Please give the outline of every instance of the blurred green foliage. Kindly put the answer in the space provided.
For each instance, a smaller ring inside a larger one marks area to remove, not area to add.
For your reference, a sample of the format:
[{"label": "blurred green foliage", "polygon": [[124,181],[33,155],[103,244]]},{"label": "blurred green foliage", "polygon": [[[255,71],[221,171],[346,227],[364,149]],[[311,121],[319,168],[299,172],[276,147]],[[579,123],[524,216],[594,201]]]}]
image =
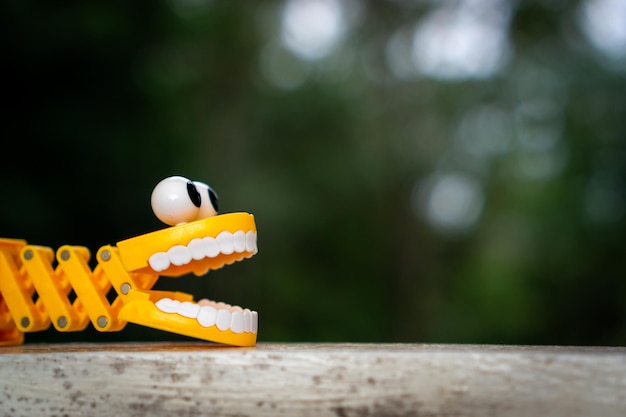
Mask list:
[{"label": "blurred green foliage", "polygon": [[[438,1],[326,1],[343,7],[344,25],[339,45],[322,57],[302,57],[281,42],[287,7],[298,2],[234,2],[214,0],[51,2],[7,1],[2,3],[4,97],[2,162],[0,166],[0,235],[56,248],[64,244],[86,245],[94,252],[101,246],[162,227],[148,204],[152,187],[163,177],[178,174],[209,183],[219,194],[221,211],[247,211],[255,214],[259,233],[259,255],[202,277],[162,278],[158,284],[260,311],[260,341],[411,342],[622,345],[626,343],[626,54],[599,50],[580,27],[590,2],[540,1],[527,2],[483,1],[488,8],[504,14],[507,59],[487,73],[441,77],[453,64],[430,72],[406,66],[414,35],[438,11]],[[26,335],[29,341],[176,340],[179,336],[131,325],[118,334],[41,332]],[[464,56],[466,65],[486,65],[489,55]],[[464,16],[462,6],[466,1],[446,5],[453,16]],[[486,51],[494,37],[480,39]]]}]

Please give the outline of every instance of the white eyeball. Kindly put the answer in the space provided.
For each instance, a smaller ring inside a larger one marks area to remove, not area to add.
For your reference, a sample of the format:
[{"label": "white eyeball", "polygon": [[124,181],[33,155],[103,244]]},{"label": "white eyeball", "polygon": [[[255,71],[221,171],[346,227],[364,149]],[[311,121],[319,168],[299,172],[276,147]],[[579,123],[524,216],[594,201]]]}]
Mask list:
[{"label": "white eyeball", "polygon": [[196,220],[198,220],[214,216],[218,214],[219,207],[218,206],[218,196],[210,186],[202,182],[198,181],[193,181],[200,195],[201,199],[201,204],[197,215]]},{"label": "white eyeball", "polygon": [[202,203],[202,199],[198,190],[195,184],[187,178],[180,176],[173,176],[164,179],[157,184],[153,190],[151,197],[151,205],[154,213],[160,220],[169,225],[173,226],[192,221],[196,219],[200,210]]}]

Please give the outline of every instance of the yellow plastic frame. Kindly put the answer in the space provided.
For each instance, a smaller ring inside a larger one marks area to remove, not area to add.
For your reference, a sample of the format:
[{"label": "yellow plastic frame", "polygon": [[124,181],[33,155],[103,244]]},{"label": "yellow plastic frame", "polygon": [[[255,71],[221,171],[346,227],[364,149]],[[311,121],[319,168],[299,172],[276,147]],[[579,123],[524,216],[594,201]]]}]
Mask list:
[{"label": "yellow plastic frame", "polygon": [[[253,233],[256,240],[256,227],[253,215],[246,213],[228,213],[167,228],[101,247],[96,254],[97,264],[92,271],[89,266],[90,252],[86,247],[65,245],[54,252],[50,247],[31,245],[21,239],[0,239],[0,345],[23,344],[25,332],[45,331],[52,324],[59,332],[82,331],[90,322],[100,332],[110,332],[122,330],[128,322],[213,342],[236,346],[255,346],[257,337],[256,329],[237,333],[230,329],[221,330],[215,325],[203,328],[196,319],[159,310],[154,304],[163,297],[181,301],[193,301],[193,296],[182,292],[155,291],[151,289],[160,275],[174,277],[193,272],[197,275],[252,256],[256,253],[256,246],[216,257],[193,260],[185,265],[173,265],[159,273],[154,272],[148,262],[150,255],[160,251],[166,251],[175,245],[186,245],[193,239],[214,238],[223,232],[235,232]],[[113,301],[109,302],[107,295],[112,287],[117,294]],[[73,290],[75,297],[72,301],[70,294]]]}]

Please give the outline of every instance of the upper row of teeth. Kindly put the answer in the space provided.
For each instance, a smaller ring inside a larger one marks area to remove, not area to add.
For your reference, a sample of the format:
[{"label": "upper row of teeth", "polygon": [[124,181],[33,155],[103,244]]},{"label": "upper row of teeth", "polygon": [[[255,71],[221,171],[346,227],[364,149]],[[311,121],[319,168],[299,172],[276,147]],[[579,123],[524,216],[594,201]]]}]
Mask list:
[{"label": "upper row of teeth", "polygon": [[182,302],[168,298],[163,298],[155,303],[156,307],[160,310],[167,313],[175,313],[188,318],[196,319],[199,324],[204,327],[210,327],[215,325],[220,330],[224,331],[229,329],[234,333],[238,333],[248,332],[257,333],[258,325],[258,312],[247,309],[241,309],[240,307],[220,308],[218,304],[208,305],[202,305],[188,301]]},{"label": "upper row of teeth", "polygon": [[249,252],[253,253],[257,252],[257,234],[253,231],[245,232],[241,230],[234,233],[223,231],[215,237],[195,238],[190,241],[187,246],[181,245],[172,246],[167,252],[158,252],[150,256],[148,261],[151,268],[156,272],[160,272],[168,269],[170,265],[180,266],[188,264],[193,260],[200,260],[206,257],[213,258],[221,254],[228,255],[235,253]]}]

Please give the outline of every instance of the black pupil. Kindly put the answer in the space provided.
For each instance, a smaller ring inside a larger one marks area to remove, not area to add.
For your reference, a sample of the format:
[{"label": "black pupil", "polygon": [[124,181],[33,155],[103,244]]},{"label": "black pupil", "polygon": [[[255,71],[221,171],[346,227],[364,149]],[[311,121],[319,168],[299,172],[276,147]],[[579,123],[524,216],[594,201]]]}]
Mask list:
[{"label": "black pupil", "polygon": [[220,211],[219,210],[218,205],[218,198],[214,191],[213,190],[209,188],[209,194],[210,200],[216,212]]},{"label": "black pupil", "polygon": [[190,180],[187,184],[187,189],[189,197],[192,202],[196,207],[200,207],[201,205],[201,198],[200,194],[193,183]]}]

